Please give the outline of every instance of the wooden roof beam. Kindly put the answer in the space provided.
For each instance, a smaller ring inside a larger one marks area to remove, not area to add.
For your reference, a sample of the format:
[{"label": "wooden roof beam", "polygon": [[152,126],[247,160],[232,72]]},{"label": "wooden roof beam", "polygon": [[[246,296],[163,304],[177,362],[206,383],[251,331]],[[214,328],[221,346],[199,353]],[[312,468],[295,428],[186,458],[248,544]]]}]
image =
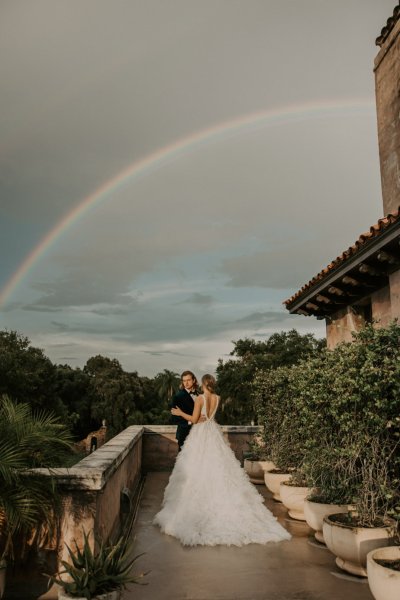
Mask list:
[{"label": "wooden roof beam", "polygon": [[386,262],[390,264],[397,264],[400,262],[399,259],[392,254],[383,250],[381,250],[377,255],[377,259],[381,262]]},{"label": "wooden roof beam", "polygon": [[322,295],[323,294],[318,294],[316,297],[317,302],[320,302],[324,304],[332,304],[333,302],[331,299],[326,296]]},{"label": "wooden roof beam", "polygon": [[353,287],[362,286],[363,284],[362,282],[356,279],[349,276],[345,276],[342,278],[342,282],[347,285],[351,285]]},{"label": "wooden roof beam", "polygon": [[385,275],[385,272],[380,269],[378,269],[366,263],[361,263],[359,267],[359,272],[363,274],[369,275],[375,277]]},{"label": "wooden roof beam", "polygon": [[346,292],[342,289],[335,286],[330,286],[328,289],[328,293],[333,295],[342,296],[346,295]]},{"label": "wooden roof beam", "polygon": [[306,304],[306,308],[311,310],[314,311],[320,311],[320,306],[317,305],[311,302],[307,302]]}]

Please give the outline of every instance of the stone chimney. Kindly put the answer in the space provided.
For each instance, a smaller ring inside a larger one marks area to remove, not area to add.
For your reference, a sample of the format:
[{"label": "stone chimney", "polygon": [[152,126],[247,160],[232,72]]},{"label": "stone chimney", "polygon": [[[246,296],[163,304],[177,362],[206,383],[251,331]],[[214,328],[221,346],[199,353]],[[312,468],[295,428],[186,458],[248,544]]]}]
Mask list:
[{"label": "stone chimney", "polygon": [[376,57],[374,65],[379,151],[384,215],[397,211],[400,205],[400,0],[376,41],[376,45],[380,46],[380,51]]}]

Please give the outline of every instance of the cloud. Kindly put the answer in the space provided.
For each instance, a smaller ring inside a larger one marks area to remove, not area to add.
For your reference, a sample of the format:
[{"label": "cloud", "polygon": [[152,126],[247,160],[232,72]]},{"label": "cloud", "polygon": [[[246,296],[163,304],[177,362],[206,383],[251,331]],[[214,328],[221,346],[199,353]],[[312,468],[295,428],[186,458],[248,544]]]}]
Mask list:
[{"label": "cloud", "polygon": [[26,304],[21,307],[21,309],[25,311],[42,312],[46,313],[53,312],[62,312],[62,307],[54,308],[50,306],[49,306],[38,304]]},{"label": "cloud", "polygon": [[277,324],[285,321],[289,319],[291,316],[283,311],[268,311],[266,312],[258,312],[252,313],[248,315],[237,320],[236,323],[248,326],[256,327],[260,327],[268,323],[268,324],[273,323]]},{"label": "cloud", "polygon": [[212,295],[195,292],[188,298],[177,303],[178,304],[191,304],[204,306],[208,306],[212,305],[215,301],[215,300]]}]

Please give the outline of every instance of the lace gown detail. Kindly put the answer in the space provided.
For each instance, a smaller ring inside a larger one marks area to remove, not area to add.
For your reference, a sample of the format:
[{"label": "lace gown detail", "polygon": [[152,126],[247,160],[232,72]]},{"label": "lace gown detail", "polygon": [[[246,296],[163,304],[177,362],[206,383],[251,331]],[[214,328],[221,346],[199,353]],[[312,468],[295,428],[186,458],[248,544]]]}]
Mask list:
[{"label": "lace gown detail", "polygon": [[223,436],[221,429],[214,419],[219,401],[212,415],[208,417],[205,397],[201,413],[206,417],[206,421],[193,425],[181,451],[178,455],[174,468],[165,491],[162,509],[154,518],[154,523],[160,526],[163,532],[179,539],[183,545],[233,545],[240,546],[251,543],[258,543],[262,544],[290,539],[290,535],[264,505],[262,497],[251,483]]}]

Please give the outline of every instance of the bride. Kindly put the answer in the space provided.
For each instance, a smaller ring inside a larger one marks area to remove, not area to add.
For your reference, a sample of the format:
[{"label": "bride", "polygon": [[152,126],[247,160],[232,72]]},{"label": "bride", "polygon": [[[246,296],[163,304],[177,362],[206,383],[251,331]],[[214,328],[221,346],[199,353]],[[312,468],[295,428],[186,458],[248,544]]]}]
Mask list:
[{"label": "bride", "polygon": [[215,378],[207,374],[202,377],[203,394],[196,398],[193,414],[189,415],[178,408],[173,408],[171,412],[193,423],[191,430],[177,459],[165,491],[162,509],[154,518],[154,523],[160,526],[162,531],[179,539],[183,545],[232,545],[241,546],[245,544],[274,542],[290,539],[290,535],[263,504],[263,499],[249,480],[223,436],[222,431],[214,419],[220,399],[215,393]]}]

